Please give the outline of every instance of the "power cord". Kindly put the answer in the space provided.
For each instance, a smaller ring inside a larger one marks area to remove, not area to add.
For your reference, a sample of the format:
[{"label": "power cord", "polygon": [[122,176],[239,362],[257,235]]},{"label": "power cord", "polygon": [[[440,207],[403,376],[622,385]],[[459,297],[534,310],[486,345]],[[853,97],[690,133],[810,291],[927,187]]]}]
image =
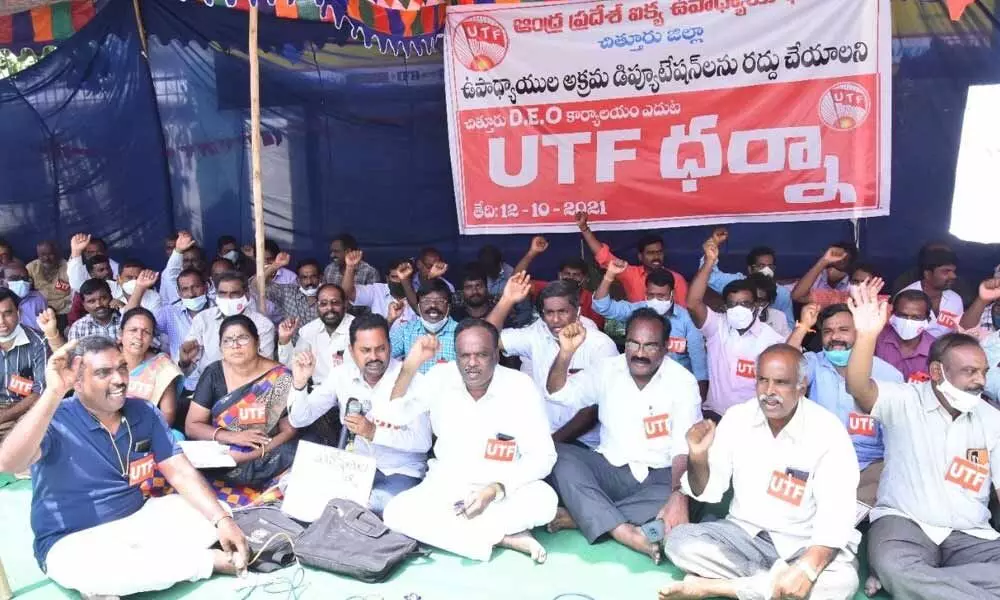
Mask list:
[{"label": "power cord", "polygon": [[255,574],[240,579],[236,588],[240,600],[247,600],[258,588],[268,595],[285,595],[285,600],[299,600],[300,592],[308,585],[304,585],[305,571],[294,552],[294,541],[287,533],[279,532],[270,537],[248,563],[248,567],[256,562],[267,548],[277,539],[282,537],[286,539],[292,548],[294,561],[293,571],[291,575],[287,575],[275,573],[265,574]]}]

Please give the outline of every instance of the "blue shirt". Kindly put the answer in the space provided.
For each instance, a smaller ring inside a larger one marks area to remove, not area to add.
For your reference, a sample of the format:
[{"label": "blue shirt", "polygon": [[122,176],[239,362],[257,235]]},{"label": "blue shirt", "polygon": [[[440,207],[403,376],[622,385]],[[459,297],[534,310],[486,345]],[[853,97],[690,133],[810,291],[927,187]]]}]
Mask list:
[{"label": "blue shirt", "polygon": [[[785,316],[788,322],[789,328],[794,328],[795,322],[793,308],[793,303],[790,291],[781,285],[777,285],[776,292],[776,296],[772,307],[776,310],[781,311]],[[708,284],[711,289],[720,294],[724,291],[725,286],[734,281],[742,280],[747,277],[741,273],[724,273],[715,265],[710,275]]]},{"label": "blue shirt", "polygon": [[[181,453],[159,411],[143,400],[128,399],[121,410],[124,418],[114,437],[115,451],[109,434],[75,396],[62,401],[56,411],[41,443],[41,456],[31,469],[33,492],[31,511],[31,525],[35,536],[34,554],[41,568],[45,570],[45,559],[52,546],[64,536],[129,516],[143,507],[144,499],[138,485],[130,486],[128,470],[139,460],[151,454],[157,464]],[[120,458],[129,462],[123,476]]]},{"label": "blue shirt", "polygon": [[[162,306],[156,314],[156,327],[160,338],[160,349],[168,353],[175,363],[179,361],[179,354],[180,348],[187,336],[193,322],[193,318],[189,312],[183,305],[179,299],[174,303]],[[206,303],[207,309],[212,303]]]},{"label": "blue shirt", "polygon": [[[687,309],[674,304],[664,316],[668,318],[671,326],[670,339],[670,347],[678,351],[668,351],[668,356],[692,372],[698,381],[708,381],[707,354],[703,334],[694,324]],[[613,319],[624,323],[634,311],[647,306],[647,302],[629,302],[625,300],[613,300],[609,295],[599,299],[595,297],[593,301],[593,310],[608,319]]]},{"label": "blue shirt", "polygon": [[[808,374],[809,384],[808,397],[836,415],[847,428],[856,452],[860,469],[866,469],[871,463],[884,458],[884,444],[882,428],[878,423],[874,424],[874,435],[854,433],[860,429],[864,429],[865,416],[856,405],[854,398],[847,393],[845,380],[823,353],[808,352],[804,354],[809,367]],[[881,359],[874,357],[872,368],[872,378],[877,381],[903,383],[903,376],[896,368]],[[862,424],[860,428],[858,418]]]},{"label": "blue shirt", "polygon": [[[391,329],[390,338],[392,357],[403,360],[419,337],[433,333],[425,329],[421,321],[418,319]],[[419,372],[424,374],[439,362],[456,362],[455,342],[454,344],[455,333],[458,323],[449,316],[443,328],[434,335],[438,338],[439,344],[438,350],[434,357],[421,365]]]}]

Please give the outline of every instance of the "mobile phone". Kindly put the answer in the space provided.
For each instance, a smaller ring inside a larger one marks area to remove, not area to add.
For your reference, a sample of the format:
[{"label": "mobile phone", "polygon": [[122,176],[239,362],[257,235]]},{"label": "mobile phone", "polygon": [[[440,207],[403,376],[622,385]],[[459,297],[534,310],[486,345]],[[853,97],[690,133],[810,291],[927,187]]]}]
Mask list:
[{"label": "mobile phone", "polygon": [[364,409],[361,401],[355,398],[351,398],[347,401],[345,412],[347,415],[360,414],[364,414]]},{"label": "mobile phone", "polygon": [[661,542],[664,538],[665,534],[665,526],[663,520],[657,519],[640,526],[642,531],[645,536],[650,542],[657,543]]}]

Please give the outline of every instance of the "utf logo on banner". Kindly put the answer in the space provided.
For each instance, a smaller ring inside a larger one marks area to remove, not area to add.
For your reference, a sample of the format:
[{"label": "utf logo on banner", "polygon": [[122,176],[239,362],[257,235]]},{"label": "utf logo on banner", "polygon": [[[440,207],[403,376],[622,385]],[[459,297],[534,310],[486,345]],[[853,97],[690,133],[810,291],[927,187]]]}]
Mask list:
[{"label": "utf logo on banner", "polygon": [[768,494],[796,507],[800,506],[805,492],[805,482],[789,475],[774,470],[769,481]]},{"label": "utf logo on banner", "polygon": [[956,484],[965,489],[973,492],[978,493],[989,476],[989,468],[985,465],[980,465],[959,457],[955,457],[950,465],[945,477],[946,481]]},{"label": "utf logo on banner", "polygon": [[499,22],[488,16],[477,15],[464,19],[458,26],[454,39],[454,52],[456,57],[467,68],[472,71],[488,71],[499,65],[507,54],[509,40],[505,29]]},{"label": "utf logo on banner", "polygon": [[492,438],[487,441],[484,457],[488,460],[503,462],[512,462],[516,456],[517,446],[516,441],[512,440],[500,440]]}]

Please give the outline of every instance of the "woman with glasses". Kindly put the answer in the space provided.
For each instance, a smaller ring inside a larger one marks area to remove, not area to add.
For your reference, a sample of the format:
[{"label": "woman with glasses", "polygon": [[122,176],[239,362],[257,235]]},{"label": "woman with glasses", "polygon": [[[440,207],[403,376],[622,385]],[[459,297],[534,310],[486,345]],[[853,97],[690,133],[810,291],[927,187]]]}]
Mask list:
[{"label": "woman with glasses", "polygon": [[[129,373],[128,396],[145,400],[159,409],[168,425],[173,427],[178,420],[178,392],[183,381],[183,374],[168,355],[151,348],[151,345],[157,334],[154,314],[145,308],[137,307],[126,312],[122,319],[119,337],[119,345],[128,365]],[[174,436],[183,440],[183,435],[174,428]],[[183,425],[178,422],[178,427]]]},{"label": "woman with glasses", "polygon": [[224,319],[219,330],[222,359],[209,365],[201,375],[186,421],[186,434],[192,440],[211,440],[228,445],[237,467],[210,474],[233,485],[260,486],[290,468],[296,451],[296,431],[288,422],[285,411],[292,382],[291,370],[259,354],[258,349],[259,342],[257,329],[252,320],[240,313]]}]

